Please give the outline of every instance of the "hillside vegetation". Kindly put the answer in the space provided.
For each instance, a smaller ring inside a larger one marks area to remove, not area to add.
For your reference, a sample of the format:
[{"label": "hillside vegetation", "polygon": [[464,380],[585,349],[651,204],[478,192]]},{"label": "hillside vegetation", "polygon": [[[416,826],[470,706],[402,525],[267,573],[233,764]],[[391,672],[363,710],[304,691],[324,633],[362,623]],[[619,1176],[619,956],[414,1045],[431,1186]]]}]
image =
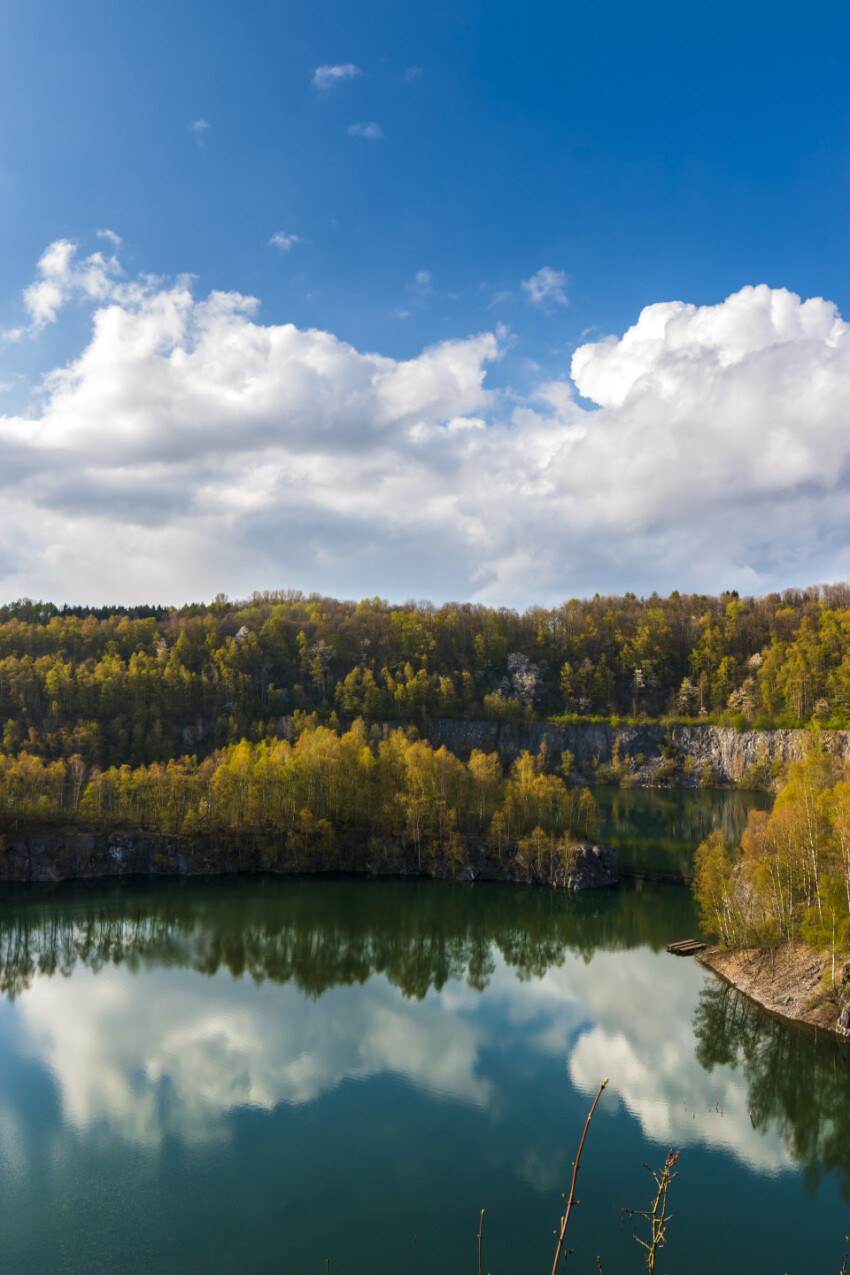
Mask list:
[{"label": "hillside vegetation", "polygon": [[758,727],[819,725],[850,726],[850,588],[844,584],[742,599],[735,594],[602,597],[519,613],[464,604],[392,606],[379,598],[353,603],[290,591],[259,594],[235,604],[220,596],[213,603],[172,608],[65,608],[24,600],[0,607],[0,749],[9,757],[23,752],[48,759],[80,757],[86,766],[145,765],[189,754],[202,758],[227,745],[280,737],[282,720],[301,710],[337,726],[356,719],[424,725],[429,718],[456,717],[514,720],[548,718],[706,722]]}]

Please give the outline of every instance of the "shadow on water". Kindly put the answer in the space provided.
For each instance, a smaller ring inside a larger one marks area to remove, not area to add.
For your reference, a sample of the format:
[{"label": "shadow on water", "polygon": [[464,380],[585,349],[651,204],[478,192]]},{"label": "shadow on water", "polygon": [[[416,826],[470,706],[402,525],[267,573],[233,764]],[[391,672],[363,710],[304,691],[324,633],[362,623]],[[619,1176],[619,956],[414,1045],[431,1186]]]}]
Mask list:
[{"label": "shadow on water", "polygon": [[765,1133],[771,1125],[779,1129],[790,1156],[802,1167],[807,1193],[813,1194],[823,1173],[835,1173],[844,1199],[850,1200],[850,1054],[847,1043],[827,1033],[816,1033],[768,1014],[726,984],[713,980],[702,990],[694,1018],[697,1060],[708,1073],[723,1065],[740,1070],[746,1080],[752,1125]]},{"label": "shadow on water", "polygon": [[70,974],[79,962],[94,971],[120,963],[130,968],[183,967],[211,976],[224,967],[234,976],[288,983],[313,996],[381,974],[407,996],[421,998],[453,979],[465,978],[472,987],[484,990],[494,969],[494,949],[521,978],[539,977],[573,951],[589,962],[596,950],[618,950],[647,946],[655,950],[696,927],[693,905],[685,888],[620,885],[619,889],[571,896],[548,888],[422,881],[222,878],[192,882],[132,882],[6,889],[0,929],[0,992],[13,999],[39,975]]}]

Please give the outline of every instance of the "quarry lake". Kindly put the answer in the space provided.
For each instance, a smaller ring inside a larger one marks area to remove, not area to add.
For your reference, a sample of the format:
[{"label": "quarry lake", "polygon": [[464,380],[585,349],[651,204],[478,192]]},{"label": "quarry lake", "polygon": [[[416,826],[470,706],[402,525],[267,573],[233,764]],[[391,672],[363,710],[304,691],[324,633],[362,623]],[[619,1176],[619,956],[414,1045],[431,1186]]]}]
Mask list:
[{"label": "quarry lake", "polygon": [[[657,1269],[669,1275],[838,1272],[850,1225],[850,1046],[765,1015],[691,960],[668,955],[666,943],[699,933],[687,887],[625,881],[615,890],[574,897],[542,888],[410,880],[217,878],[3,888],[0,898],[0,1270],[29,1272],[280,1272],[346,1275],[476,1271],[478,1214],[485,1208],[484,1270],[499,1275],[548,1272],[578,1136],[601,1078],[611,1078],[585,1145],[568,1270],[611,1273],[644,1270],[624,1207],[648,1208],[652,1183],[641,1162],[659,1166],[670,1145],[682,1150],[671,1194],[670,1240]],[[597,791],[603,834],[633,866],[686,872],[695,843],[719,820],[733,836],[761,797],[738,793]]]}]

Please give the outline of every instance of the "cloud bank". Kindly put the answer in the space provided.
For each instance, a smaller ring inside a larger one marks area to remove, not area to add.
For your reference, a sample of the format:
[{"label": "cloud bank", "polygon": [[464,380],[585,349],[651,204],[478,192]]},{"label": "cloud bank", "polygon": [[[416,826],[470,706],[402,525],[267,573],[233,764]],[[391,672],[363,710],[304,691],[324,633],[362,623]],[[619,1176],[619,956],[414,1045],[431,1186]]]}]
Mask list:
[{"label": "cloud bank", "polygon": [[328,332],[260,322],[257,301],[234,292],[195,297],[189,280],[123,279],[116,257],[78,259],[74,245],[63,240],[47,248],[25,300],[33,331],[53,321],[71,299],[94,304],[91,335],[79,356],[48,374],[30,414],[0,417],[0,578],[5,596],[24,593],[64,600],[181,600],[286,584],[351,596],[466,598],[521,606],[593,591],[736,588],[754,591],[848,575],[846,509],[850,447],[850,331],[830,302],[764,286],[747,287],[713,307],[671,302],[648,306],[627,333],[580,346],[569,369],[582,404],[564,370],[523,397],[487,388],[487,369],[502,356],[503,339],[492,331],[439,343],[404,361],[358,350]]}]

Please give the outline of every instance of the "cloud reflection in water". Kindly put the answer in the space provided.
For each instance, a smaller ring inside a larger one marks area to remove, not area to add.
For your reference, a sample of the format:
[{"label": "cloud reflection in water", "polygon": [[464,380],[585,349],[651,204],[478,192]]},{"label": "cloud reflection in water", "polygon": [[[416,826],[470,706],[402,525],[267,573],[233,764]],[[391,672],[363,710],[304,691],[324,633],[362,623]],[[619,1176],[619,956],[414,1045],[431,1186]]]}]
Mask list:
[{"label": "cloud reflection in water", "polygon": [[313,1000],[294,987],[232,979],[225,971],[204,980],[189,970],[150,970],[142,981],[120,967],[97,974],[77,967],[71,980],[39,977],[17,1003],[23,1049],[50,1070],[59,1091],[66,1120],[82,1133],[103,1127],[129,1141],[152,1146],[173,1135],[195,1143],[228,1135],[228,1114],[246,1105],[270,1111],[280,1103],[309,1104],[343,1083],[390,1073],[427,1092],[484,1108],[498,1108],[511,1099],[485,1071],[483,1053],[500,1040],[521,1036],[525,1047],[538,1055],[563,1056],[572,1086],[589,1095],[603,1074],[611,1075],[611,1102],[621,1101],[647,1137],[659,1144],[700,1144],[723,1150],[762,1174],[790,1168],[794,1163],[776,1127],[753,1129],[745,1076],[728,1065],[706,1072],[696,1057],[692,1019],[706,975],[695,965],[641,948],[628,954],[600,951],[589,962],[572,954],[541,976],[521,979],[498,953],[491,981],[482,995],[455,979],[419,1000],[407,998],[382,975],[374,975],[361,986],[331,988]]}]

